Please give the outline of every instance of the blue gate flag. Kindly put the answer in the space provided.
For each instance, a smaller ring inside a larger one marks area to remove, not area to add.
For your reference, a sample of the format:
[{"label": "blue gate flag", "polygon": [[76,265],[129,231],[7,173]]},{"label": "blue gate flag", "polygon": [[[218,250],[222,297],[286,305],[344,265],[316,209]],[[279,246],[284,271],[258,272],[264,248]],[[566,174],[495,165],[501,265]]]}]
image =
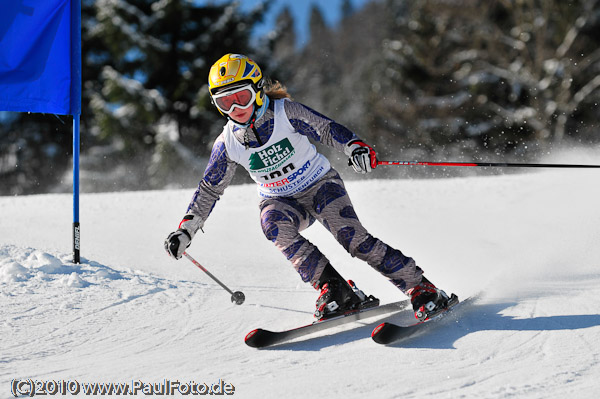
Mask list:
[{"label": "blue gate flag", "polygon": [[79,185],[80,123],[81,101],[81,0],[0,0],[0,111],[9,111],[73,115],[73,263],[80,263]]},{"label": "blue gate flag", "polygon": [[80,0],[2,0],[0,6],[0,111],[48,113],[64,115],[79,115],[81,111],[81,42],[80,29],[81,23]]}]

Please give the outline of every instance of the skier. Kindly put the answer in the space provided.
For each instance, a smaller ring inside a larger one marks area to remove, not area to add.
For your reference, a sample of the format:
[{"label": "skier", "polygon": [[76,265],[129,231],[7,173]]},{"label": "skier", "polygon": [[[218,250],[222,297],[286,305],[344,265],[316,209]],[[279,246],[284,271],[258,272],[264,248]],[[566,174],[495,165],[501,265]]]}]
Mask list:
[{"label": "skier", "polygon": [[318,152],[308,138],[339,150],[349,156],[349,163],[357,173],[369,173],[377,166],[376,151],[350,130],[304,105],[294,101],[280,83],[266,80],[257,64],[246,56],[237,54],[226,54],[211,67],[208,78],[211,101],[228,120],[213,146],[211,156],[203,177],[177,230],[168,235],[164,244],[169,256],[179,260],[198,230],[202,228],[217,201],[231,181],[237,165],[242,165],[256,183],[260,197],[261,225],[266,238],[272,241],[292,264],[304,282],[308,282],[320,292],[316,303],[315,318],[320,319],[328,318],[349,310],[378,305],[379,301],[372,296],[367,296],[350,281],[346,282],[315,245],[299,234],[316,220],[325,226],[351,255],[365,261],[386,277],[410,299],[417,318],[426,319],[428,313],[447,306],[448,296],[425,278],[414,260],[369,234],[359,221],[339,174],[331,167],[327,158]]}]

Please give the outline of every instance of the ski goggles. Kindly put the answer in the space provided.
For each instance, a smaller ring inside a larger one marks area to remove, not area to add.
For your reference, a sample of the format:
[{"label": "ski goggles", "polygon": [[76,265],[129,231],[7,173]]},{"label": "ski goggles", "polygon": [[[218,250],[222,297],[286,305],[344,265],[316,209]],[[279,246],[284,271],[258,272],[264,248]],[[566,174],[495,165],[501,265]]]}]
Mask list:
[{"label": "ski goggles", "polygon": [[245,109],[251,106],[254,102],[256,98],[256,93],[251,85],[245,85],[238,88],[220,93],[212,95],[213,102],[222,113],[228,114],[232,112],[235,107],[242,109]]}]

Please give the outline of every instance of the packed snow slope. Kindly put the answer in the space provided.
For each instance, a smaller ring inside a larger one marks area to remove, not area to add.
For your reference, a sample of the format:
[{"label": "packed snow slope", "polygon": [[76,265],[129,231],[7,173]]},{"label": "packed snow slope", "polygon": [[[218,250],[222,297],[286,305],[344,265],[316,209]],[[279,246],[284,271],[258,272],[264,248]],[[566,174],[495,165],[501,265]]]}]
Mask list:
[{"label": "packed snow slope", "polygon": [[[360,218],[371,233],[416,259],[431,281],[462,298],[476,295],[476,299],[417,337],[388,347],[375,344],[369,337],[378,320],[361,321],[348,330],[261,350],[252,349],[242,342],[246,333],[255,328],[284,329],[311,322],[317,292],[302,281],[278,250],[263,235],[259,226],[256,190],[252,185],[230,186],[188,252],[232,289],[244,291],[247,301],[240,306],[230,303],[230,295],[186,259],[174,262],[164,253],[163,240],[179,223],[194,190],[92,194],[81,197],[82,264],[71,264],[71,197],[67,195],[0,197],[0,397],[10,397],[13,378],[81,382],[162,383],[166,380],[212,384],[221,380],[235,387],[234,398],[427,398],[533,398],[596,397],[600,379],[600,170],[538,170],[516,175],[429,180],[371,180],[346,183]],[[305,234],[316,243],[345,277],[353,279],[365,292],[378,296],[384,303],[405,298],[385,279],[356,258],[351,258],[323,227],[315,223]]]}]

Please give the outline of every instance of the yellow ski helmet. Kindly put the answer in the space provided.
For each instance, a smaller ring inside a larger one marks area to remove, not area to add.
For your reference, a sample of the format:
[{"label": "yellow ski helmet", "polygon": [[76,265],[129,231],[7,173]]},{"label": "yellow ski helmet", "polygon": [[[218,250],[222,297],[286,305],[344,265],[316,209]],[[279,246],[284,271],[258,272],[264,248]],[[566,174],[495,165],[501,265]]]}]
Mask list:
[{"label": "yellow ski helmet", "polygon": [[[228,53],[213,64],[209,72],[208,83],[211,96],[224,88],[232,86],[239,86],[240,84],[247,83],[251,84],[256,94],[255,104],[260,107],[264,104],[263,76],[259,66],[245,55]],[[223,113],[219,110],[222,115]]]}]

